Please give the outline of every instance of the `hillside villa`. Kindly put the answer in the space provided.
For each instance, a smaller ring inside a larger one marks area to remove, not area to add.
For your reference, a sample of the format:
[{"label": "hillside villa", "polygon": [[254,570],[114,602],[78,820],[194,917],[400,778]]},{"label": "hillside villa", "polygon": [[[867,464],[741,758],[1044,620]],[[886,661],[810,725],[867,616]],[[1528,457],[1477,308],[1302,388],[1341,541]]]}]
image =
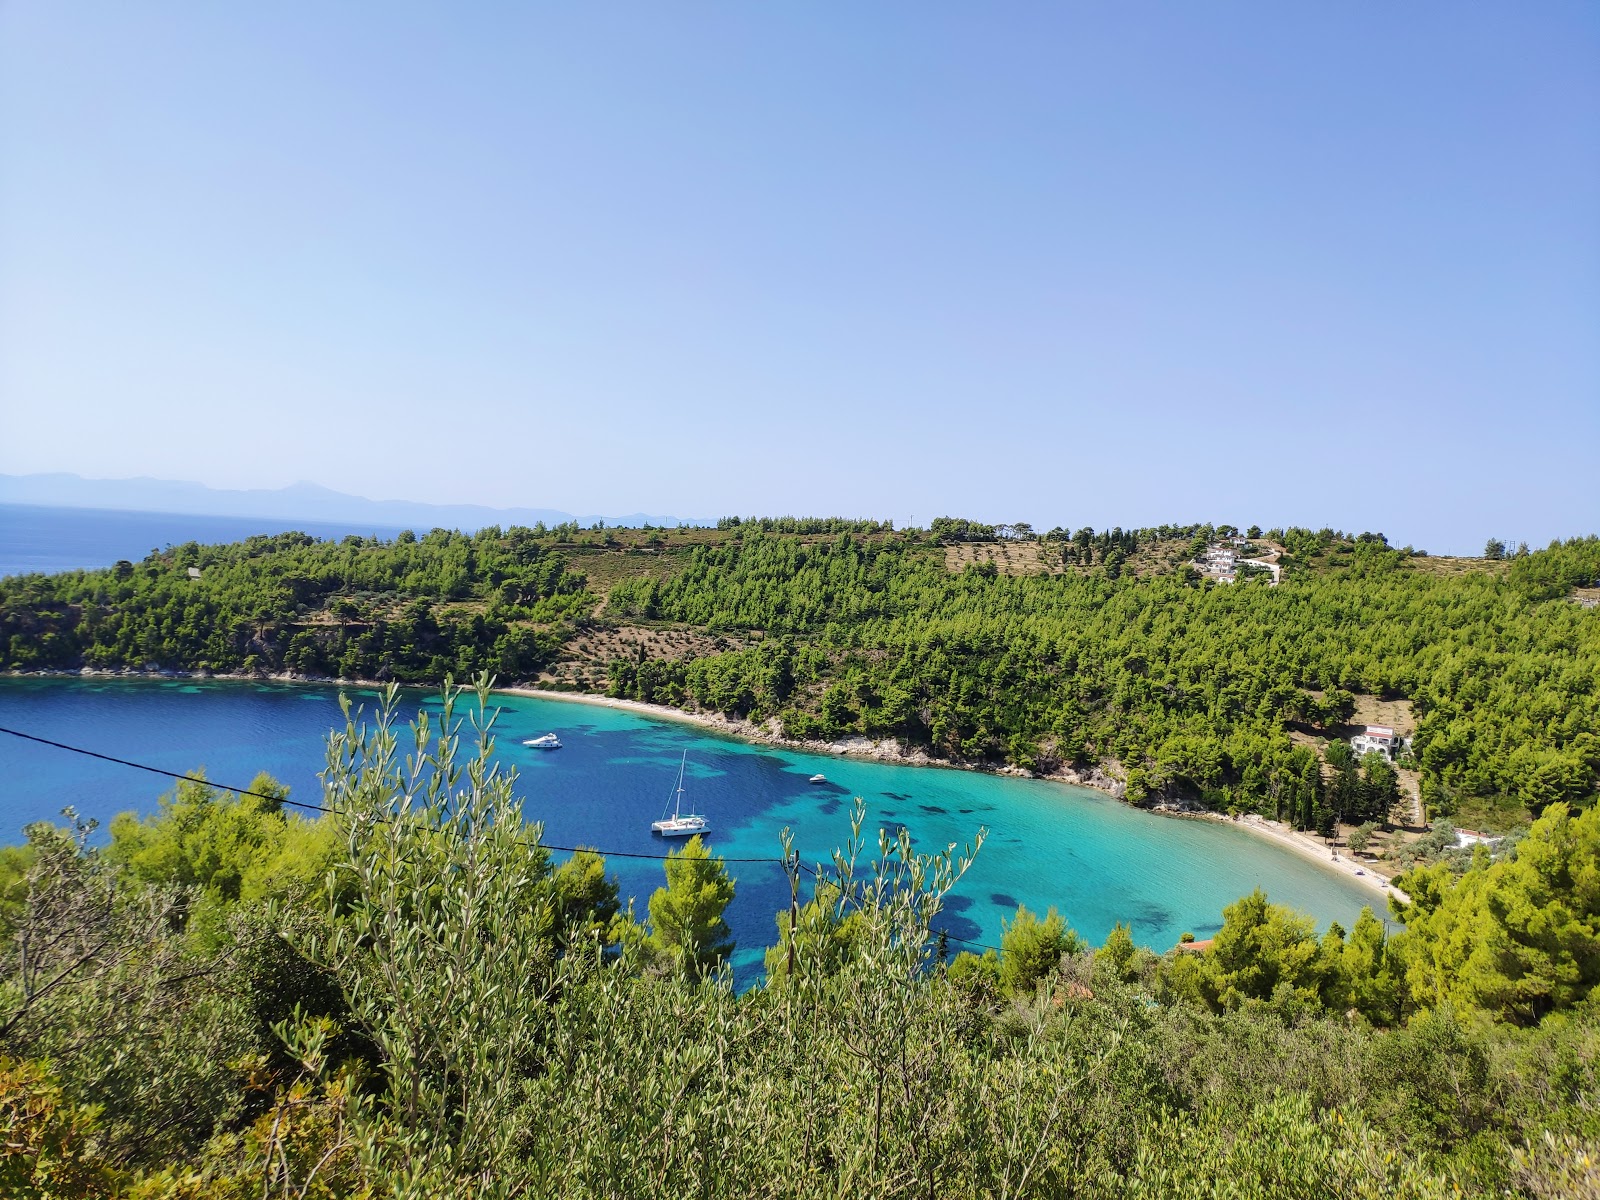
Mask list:
[{"label": "hillside villa", "polygon": [[1412,739],[1398,736],[1392,727],[1381,725],[1367,725],[1364,732],[1353,737],[1350,744],[1358,759],[1371,751],[1378,751],[1391,761],[1395,760],[1402,752],[1410,747]]}]

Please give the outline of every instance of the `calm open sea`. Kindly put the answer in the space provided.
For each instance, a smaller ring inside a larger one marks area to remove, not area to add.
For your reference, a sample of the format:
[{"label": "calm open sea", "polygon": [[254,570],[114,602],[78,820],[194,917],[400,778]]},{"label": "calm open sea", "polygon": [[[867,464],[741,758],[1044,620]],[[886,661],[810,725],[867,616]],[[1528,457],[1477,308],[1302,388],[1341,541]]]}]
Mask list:
[{"label": "calm open sea", "polygon": [[349,535],[393,537],[399,529],[343,523],[311,522],[282,519],[175,514],[130,511],[0,504],[0,577],[35,572],[49,573],[109,567],[119,560],[139,561],[155,550],[192,541],[208,544],[238,541],[254,535],[298,530],[322,539],[340,538]]},{"label": "calm open sea", "polygon": [[[1254,887],[1317,918],[1349,925],[1372,897],[1350,880],[1222,823],[1176,820],[1144,813],[1083,788],[969,772],[820,757],[720,738],[693,726],[587,704],[500,696],[498,757],[518,769],[527,819],[543,822],[548,842],[641,853],[662,853],[666,847],[648,830],[669,800],[682,753],[688,751],[687,799],[711,821],[714,848],[728,857],[779,856],[779,830],[789,825],[807,862],[824,860],[847,839],[852,796],[865,799],[871,832],[904,824],[927,851],[969,841],[985,826],[989,839],[953,896],[944,922],[953,936],[998,944],[1002,922],[1021,902],[1038,911],[1055,904],[1079,931],[1098,944],[1118,920],[1131,923],[1137,941],[1164,951],[1187,929],[1203,937],[1219,927],[1222,907]],[[263,769],[291,786],[293,798],[319,802],[324,738],[341,719],[334,688],[241,682],[0,678],[0,725],[183,773],[203,767],[209,778],[243,788]],[[121,810],[153,811],[166,783],[142,772],[0,735],[0,843],[18,841],[24,824],[56,817],[66,804],[103,821]],[[728,917],[739,944],[735,967],[746,980],[758,970],[762,948],[775,940],[774,914],[788,905],[788,887],[779,865],[737,864],[737,895]],[[659,863],[613,858],[609,864],[642,913],[649,893],[663,881]],[[559,752],[527,749],[519,741],[554,730],[565,744]],[[412,690],[408,716],[437,698]],[[826,786],[807,784],[816,771],[828,775]],[[371,704],[373,693],[351,692]]]}]

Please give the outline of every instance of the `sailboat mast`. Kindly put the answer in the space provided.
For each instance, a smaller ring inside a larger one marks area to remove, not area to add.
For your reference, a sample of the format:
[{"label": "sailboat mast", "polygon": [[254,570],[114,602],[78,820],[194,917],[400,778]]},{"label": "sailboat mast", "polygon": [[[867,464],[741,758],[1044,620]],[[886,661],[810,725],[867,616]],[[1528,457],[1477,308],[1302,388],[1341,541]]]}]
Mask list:
[{"label": "sailboat mast", "polygon": [[683,791],[683,777],[686,764],[686,751],[684,751],[682,760],[680,764],[680,773],[677,784],[674,807],[674,818],[677,819],[680,813],[681,807],[681,798]]}]

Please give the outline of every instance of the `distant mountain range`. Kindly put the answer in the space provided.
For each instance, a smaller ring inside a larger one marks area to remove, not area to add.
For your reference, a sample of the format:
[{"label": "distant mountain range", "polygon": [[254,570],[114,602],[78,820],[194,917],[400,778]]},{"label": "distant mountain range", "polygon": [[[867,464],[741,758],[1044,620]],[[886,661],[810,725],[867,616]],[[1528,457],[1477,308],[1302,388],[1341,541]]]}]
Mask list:
[{"label": "distant mountain range", "polygon": [[398,500],[371,500],[304,481],[281,489],[219,489],[193,482],[138,478],[113,480],[85,478],[70,472],[22,475],[0,475],[0,503],[307,521],[357,523],[417,530],[445,528],[470,532],[488,525],[553,525],[575,520],[585,526],[604,520],[607,525],[632,527],[712,524],[708,521],[640,513],[612,516],[580,515],[543,508],[496,508],[478,505],[437,505]]}]

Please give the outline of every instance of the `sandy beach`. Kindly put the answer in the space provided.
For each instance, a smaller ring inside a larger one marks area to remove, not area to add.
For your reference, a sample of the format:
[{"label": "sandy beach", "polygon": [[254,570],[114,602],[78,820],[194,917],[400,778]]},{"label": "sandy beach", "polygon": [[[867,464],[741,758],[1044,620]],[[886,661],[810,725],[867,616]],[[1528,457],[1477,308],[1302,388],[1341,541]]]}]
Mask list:
[{"label": "sandy beach", "polygon": [[1284,846],[1326,868],[1340,871],[1384,898],[1393,897],[1405,904],[1410,899],[1404,892],[1390,884],[1387,878],[1378,872],[1378,864],[1353,859],[1346,852],[1333,857],[1328,847],[1313,835],[1293,830],[1281,822],[1269,820],[1252,813],[1235,820],[1220,818]]},{"label": "sandy beach", "polygon": [[654,718],[688,723],[732,737],[821,755],[850,756],[905,765],[944,767],[948,769],[979,770],[977,766],[944,762],[933,758],[920,749],[908,751],[895,739],[876,740],[861,736],[831,741],[794,739],[752,721],[715,714],[691,712],[663,705],[589,694],[527,687],[496,688],[502,693],[546,700],[586,704],[623,710]]},{"label": "sandy beach", "polygon": [[[857,757],[899,764],[966,770],[985,770],[978,766],[938,761],[919,749],[907,753],[898,741],[858,737],[831,742],[788,739],[750,721],[726,718],[718,714],[693,713],[663,705],[587,694],[523,687],[511,687],[497,690],[533,698],[595,705],[628,711],[655,718],[684,722],[742,739],[782,746],[811,753]],[[1290,850],[1318,866],[1340,872],[1385,901],[1392,896],[1405,903],[1409,898],[1379,873],[1376,864],[1358,861],[1342,853],[1336,858],[1319,839],[1253,813],[1236,819],[1212,812],[1179,813],[1155,810],[1159,815],[1220,821],[1240,828]],[[997,772],[1096,789],[1122,799],[1117,781],[1097,770],[1091,774],[1033,775],[1013,767]]]},{"label": "sandy beach", "polygon": [[[668,706],[596,695],[522,686],[512,686],[494,689],[501,693],[539,699],[578,703],[629,711],[661,719],[673,720],[704,727],[731,731],[740,726],[755,728],[750,722],[732,721],[724,717],[690,712]],[[741,730],[740,735],[763,740],[754,732],[746,734]]]}]

